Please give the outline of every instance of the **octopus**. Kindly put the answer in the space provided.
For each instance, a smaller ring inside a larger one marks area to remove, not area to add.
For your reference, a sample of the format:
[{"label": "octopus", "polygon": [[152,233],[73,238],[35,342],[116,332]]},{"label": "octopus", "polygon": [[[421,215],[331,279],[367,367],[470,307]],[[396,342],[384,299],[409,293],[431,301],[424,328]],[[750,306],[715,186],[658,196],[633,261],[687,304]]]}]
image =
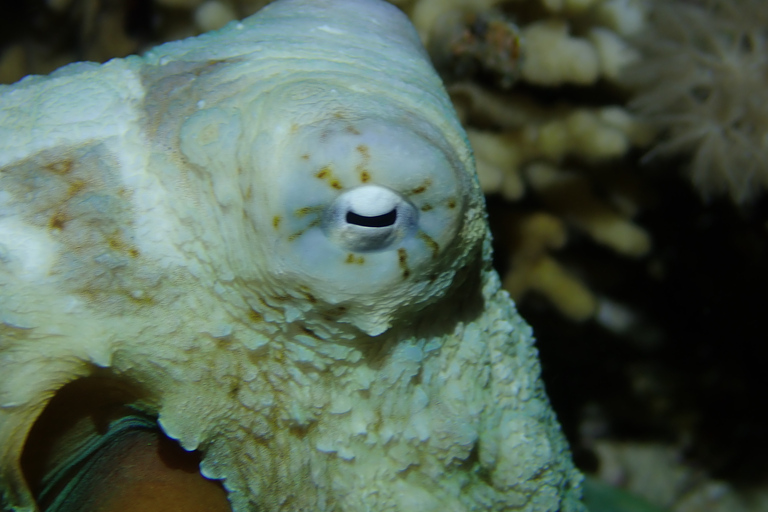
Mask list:
[{"label": "octopus", "polygon": [[461,512],[469,511],[580,512],[581,480],[543,387],[532,331],[517,312],[491,265],[491,246],[484,205],[468,140],[411,24],[395,6],[379,0],[279,0],[249,18],[212,33],[160,46],[147,53],[101,64],[77,63],[0,88],[0,486],[3,506],[14,511],[102,510],[91,495],[103,474],[143,464],[135,433],[156,432],[180,452],[199,455],[199,482],[218,483],[229,511]]}]

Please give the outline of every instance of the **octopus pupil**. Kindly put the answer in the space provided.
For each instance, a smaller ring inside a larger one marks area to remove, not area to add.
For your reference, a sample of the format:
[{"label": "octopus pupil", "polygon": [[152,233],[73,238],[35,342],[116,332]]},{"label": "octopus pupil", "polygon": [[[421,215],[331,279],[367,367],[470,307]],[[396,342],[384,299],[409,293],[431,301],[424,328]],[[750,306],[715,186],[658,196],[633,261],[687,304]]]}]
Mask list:
[{"label": "octopus pupil", "polygon": [[386,227],[394,225],[397,219],[397,211],[395,207],[389,212],[381,215],[373,216],[363,216],[350,211],[346,212],[346,223],[366,227],[376,227],[374,228]]}]

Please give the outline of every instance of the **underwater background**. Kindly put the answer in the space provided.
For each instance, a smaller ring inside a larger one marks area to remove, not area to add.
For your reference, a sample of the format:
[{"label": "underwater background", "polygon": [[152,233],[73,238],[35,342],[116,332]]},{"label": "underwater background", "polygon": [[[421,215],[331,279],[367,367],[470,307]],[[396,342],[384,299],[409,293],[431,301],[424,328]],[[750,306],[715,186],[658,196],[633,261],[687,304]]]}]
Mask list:
[{"label": "underwater background", "polygon": [[[576,464],[593,478],[586,489],[592,500],[609,499],[613,506],[592,501],[591,510],[747,511],[768,511],[768,439],[764,413],[768,391],[766,315],[768,281],[768,2],[761,0],[394,0],[411,16],[447,86],[475,150],[481,183],[486,193],[496,252],[494,263],[537,337],[546,387],[572,447]],[[195,35],[254,13],[265,0],[31,0],[3,2],[0,20],[0,83],[11,83],[28,74],[44,74],[72,61],[101,61],[143,51],[162,42]],[[631,496],[610,497],[611,487],[631,492]]]}]

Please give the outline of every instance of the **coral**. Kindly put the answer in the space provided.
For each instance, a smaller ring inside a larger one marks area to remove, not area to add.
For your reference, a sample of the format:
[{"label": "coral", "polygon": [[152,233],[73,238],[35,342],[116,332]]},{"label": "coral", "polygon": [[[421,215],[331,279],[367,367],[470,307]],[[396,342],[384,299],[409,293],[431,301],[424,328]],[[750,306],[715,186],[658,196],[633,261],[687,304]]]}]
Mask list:
[{"label": "coral", "polygon": [[[474,148],[481,185],[487,194],[500,194],[510,202],[535,199],[539,206],[509,219],[512,225],[500,235],[511,237],[509,272],[503,283],[518,301],[530,290],[545,296],[568,318],[581,321],[594,317],[599,301],[577,274],[566,268],[550,252],[564,249],[571,230],[582,231],[597,243],[629,258],[644,256],[651,246],[650,235],[630,220],[640,209],[636,196],[625,194],[626,156],[632,149],[646,146],[654,133],[624,106],[615,92],[623,69],[635,63],[638,57],[630,36],[644,27],[646,3],[638,1],[499,1],[421,0],[398,3],[410,13],[444,75],[453,81],[448,88]],[[471,67],[467,65],[466,47],[476,51]],[[560,99],[553,102],[552,91],[570,88]],[[561,233],[550,240],[555,223]],[[590,93],[572,93],[580,89]]]},{"label": "coral", "polygon": [[643,497],[655,505],[671,512],[749,512],[757,510],[765,510],[768,505],[768,493],[765,489],[753,488],[737,490],[726,482],[715,479],[684,463],[683,449],[667,444],[622,442],[603,440],[597,440],[594,447],[600,468],[596,476],[603,482],[629,490],[635,495]]},{"label": "coral", "polygon": [[649,158],[662,154],[682,154],[691,159],[687,166],[691,181],[705,197],[727,193],[735,203],[749,202],[768,186],[768,91],[765,84],[768,73],[768,5],[762,0],[709,0],[705,1],[655,0],[650,21],[637,39],[644,57],[627,71],[626,82],[636,91],[632,106],[640,115],[659,129],[661,135]]}]

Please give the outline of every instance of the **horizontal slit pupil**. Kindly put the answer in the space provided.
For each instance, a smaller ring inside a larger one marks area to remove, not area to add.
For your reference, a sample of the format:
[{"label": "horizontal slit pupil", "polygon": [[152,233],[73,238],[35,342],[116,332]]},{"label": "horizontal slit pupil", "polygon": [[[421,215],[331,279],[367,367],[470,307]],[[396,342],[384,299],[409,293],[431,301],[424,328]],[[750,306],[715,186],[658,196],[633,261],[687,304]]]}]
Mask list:
[{"label": "horizontal slit pupil", "polygon": [[389,212],[381,215],[373,216],[365,216],[357,214],[349,210],[346,215],[346,223],[367,227],[387,227],[395,224],[397,217],[397,212],[396,208]]}]

